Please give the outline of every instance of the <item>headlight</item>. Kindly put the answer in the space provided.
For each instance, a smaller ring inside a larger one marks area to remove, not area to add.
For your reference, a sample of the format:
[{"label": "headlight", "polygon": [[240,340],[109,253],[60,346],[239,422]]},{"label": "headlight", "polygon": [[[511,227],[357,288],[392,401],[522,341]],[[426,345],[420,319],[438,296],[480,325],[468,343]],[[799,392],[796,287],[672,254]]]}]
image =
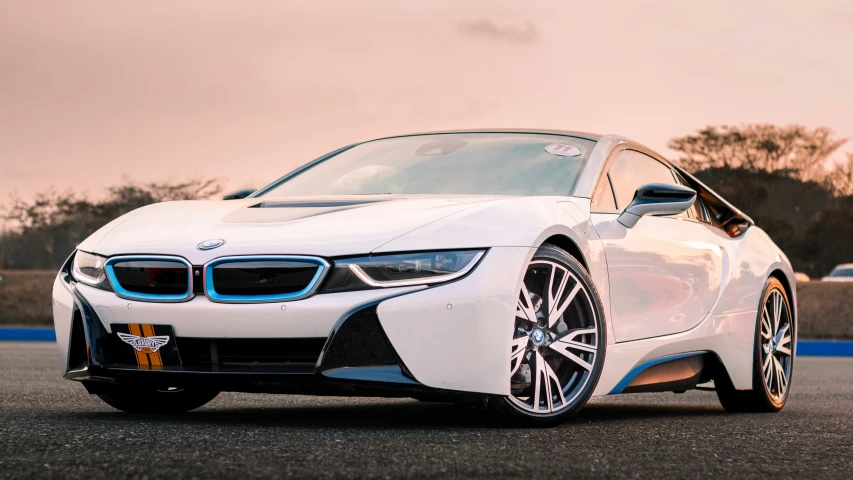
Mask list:
[{"label": "headlight", "polygon": [[327,293],[378,288],[433,284],[450,281],[465,275],[474,268],[485,253],[485,250],[464,250],[460,251],[448,251],[381,255],[335,260],[333,272],[323,291]]},{"label": "headlight", "polygon": [[107,258],[81,251],[77,251],[74,257],[72,265],[72,274],[75,280],[93,286],[101,288],[109,288],[109,283],[106,277],[104,266]]}]

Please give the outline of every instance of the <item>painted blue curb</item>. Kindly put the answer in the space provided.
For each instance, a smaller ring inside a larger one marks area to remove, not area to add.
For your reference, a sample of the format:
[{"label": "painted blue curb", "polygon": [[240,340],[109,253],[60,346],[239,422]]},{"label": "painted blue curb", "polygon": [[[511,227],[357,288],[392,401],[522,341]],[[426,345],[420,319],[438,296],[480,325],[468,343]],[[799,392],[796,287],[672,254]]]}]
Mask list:
[{"label": "painted blue curb", "polygon": [[801,340],[797,342],[797,356],[853,356],[853,341],[837,341]]},{"label": "painted blue curb", "polygon": [[40,341],[55,342],[56,340],[54,328],[29,328],[7,327],[0,327],[0,341]]}]

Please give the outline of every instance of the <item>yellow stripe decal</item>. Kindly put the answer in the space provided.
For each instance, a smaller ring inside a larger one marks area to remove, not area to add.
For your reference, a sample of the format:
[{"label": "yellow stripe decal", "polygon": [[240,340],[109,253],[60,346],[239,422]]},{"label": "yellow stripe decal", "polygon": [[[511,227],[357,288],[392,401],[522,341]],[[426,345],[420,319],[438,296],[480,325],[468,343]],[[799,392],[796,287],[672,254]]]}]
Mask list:
[{"label": "yellow stripe decal", "polygon": [[[137,362],[138,367],[141,368],[147,369],[149,364],[148,355],[140,351],[135,351]],[[138,336],[142,336],[141,330],[139,324],[129,324],[128,326],[130,334]]]},{"label": "yellow stripe decal", "polygon": [[[148,358],[153,369],[162,369],[162,359],[159,350],[157,352],[149,353]],[[143,324],[142,327],[143,336],[148,337],[155,336],[153,325],[147,324]]]}]

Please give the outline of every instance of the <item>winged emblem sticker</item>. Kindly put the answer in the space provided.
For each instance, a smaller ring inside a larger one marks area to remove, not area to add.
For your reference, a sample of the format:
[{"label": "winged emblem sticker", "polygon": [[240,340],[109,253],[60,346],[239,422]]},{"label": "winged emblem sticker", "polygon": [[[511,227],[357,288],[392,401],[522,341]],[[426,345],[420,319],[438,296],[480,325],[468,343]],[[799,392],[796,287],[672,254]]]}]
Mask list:
[{"label": "winged emblem sticker", "polygon": [[167,344],[170,338],[169,336],[163,336],[141,337],[135,335],[118,332],[117,333],[120,339],[134,348],[138,351],[142,351],[143,348],[147,348],[151,350],[151,353],[155,353],[162,347]]}]

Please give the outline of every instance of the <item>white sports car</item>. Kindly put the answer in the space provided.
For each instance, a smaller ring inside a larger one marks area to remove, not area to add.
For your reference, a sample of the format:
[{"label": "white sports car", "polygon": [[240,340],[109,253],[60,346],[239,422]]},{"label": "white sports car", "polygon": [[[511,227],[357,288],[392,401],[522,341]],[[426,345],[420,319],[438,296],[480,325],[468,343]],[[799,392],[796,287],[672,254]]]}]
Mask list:
[{"label": "white sports car", "polygon": [[116,219],[82,242],[58,274],[53,291],[56,334],[65,378],[76,380],[113,407],[130,412],[178,412],[200,407],[222,391],[413,397],[486,406],[514,421],[547,426],[572,416],[594,395],[713,388],[727,411],[779,411],[790,391],[796,336],[795,276],[785,255],[752,220],[679,167],[645,147],[621,137],[557,131],[486,130],[432,133],[382,138],[344,147],[309,163],[261,189],[234,192],[221,201],[185,201],[148,205]]}]

